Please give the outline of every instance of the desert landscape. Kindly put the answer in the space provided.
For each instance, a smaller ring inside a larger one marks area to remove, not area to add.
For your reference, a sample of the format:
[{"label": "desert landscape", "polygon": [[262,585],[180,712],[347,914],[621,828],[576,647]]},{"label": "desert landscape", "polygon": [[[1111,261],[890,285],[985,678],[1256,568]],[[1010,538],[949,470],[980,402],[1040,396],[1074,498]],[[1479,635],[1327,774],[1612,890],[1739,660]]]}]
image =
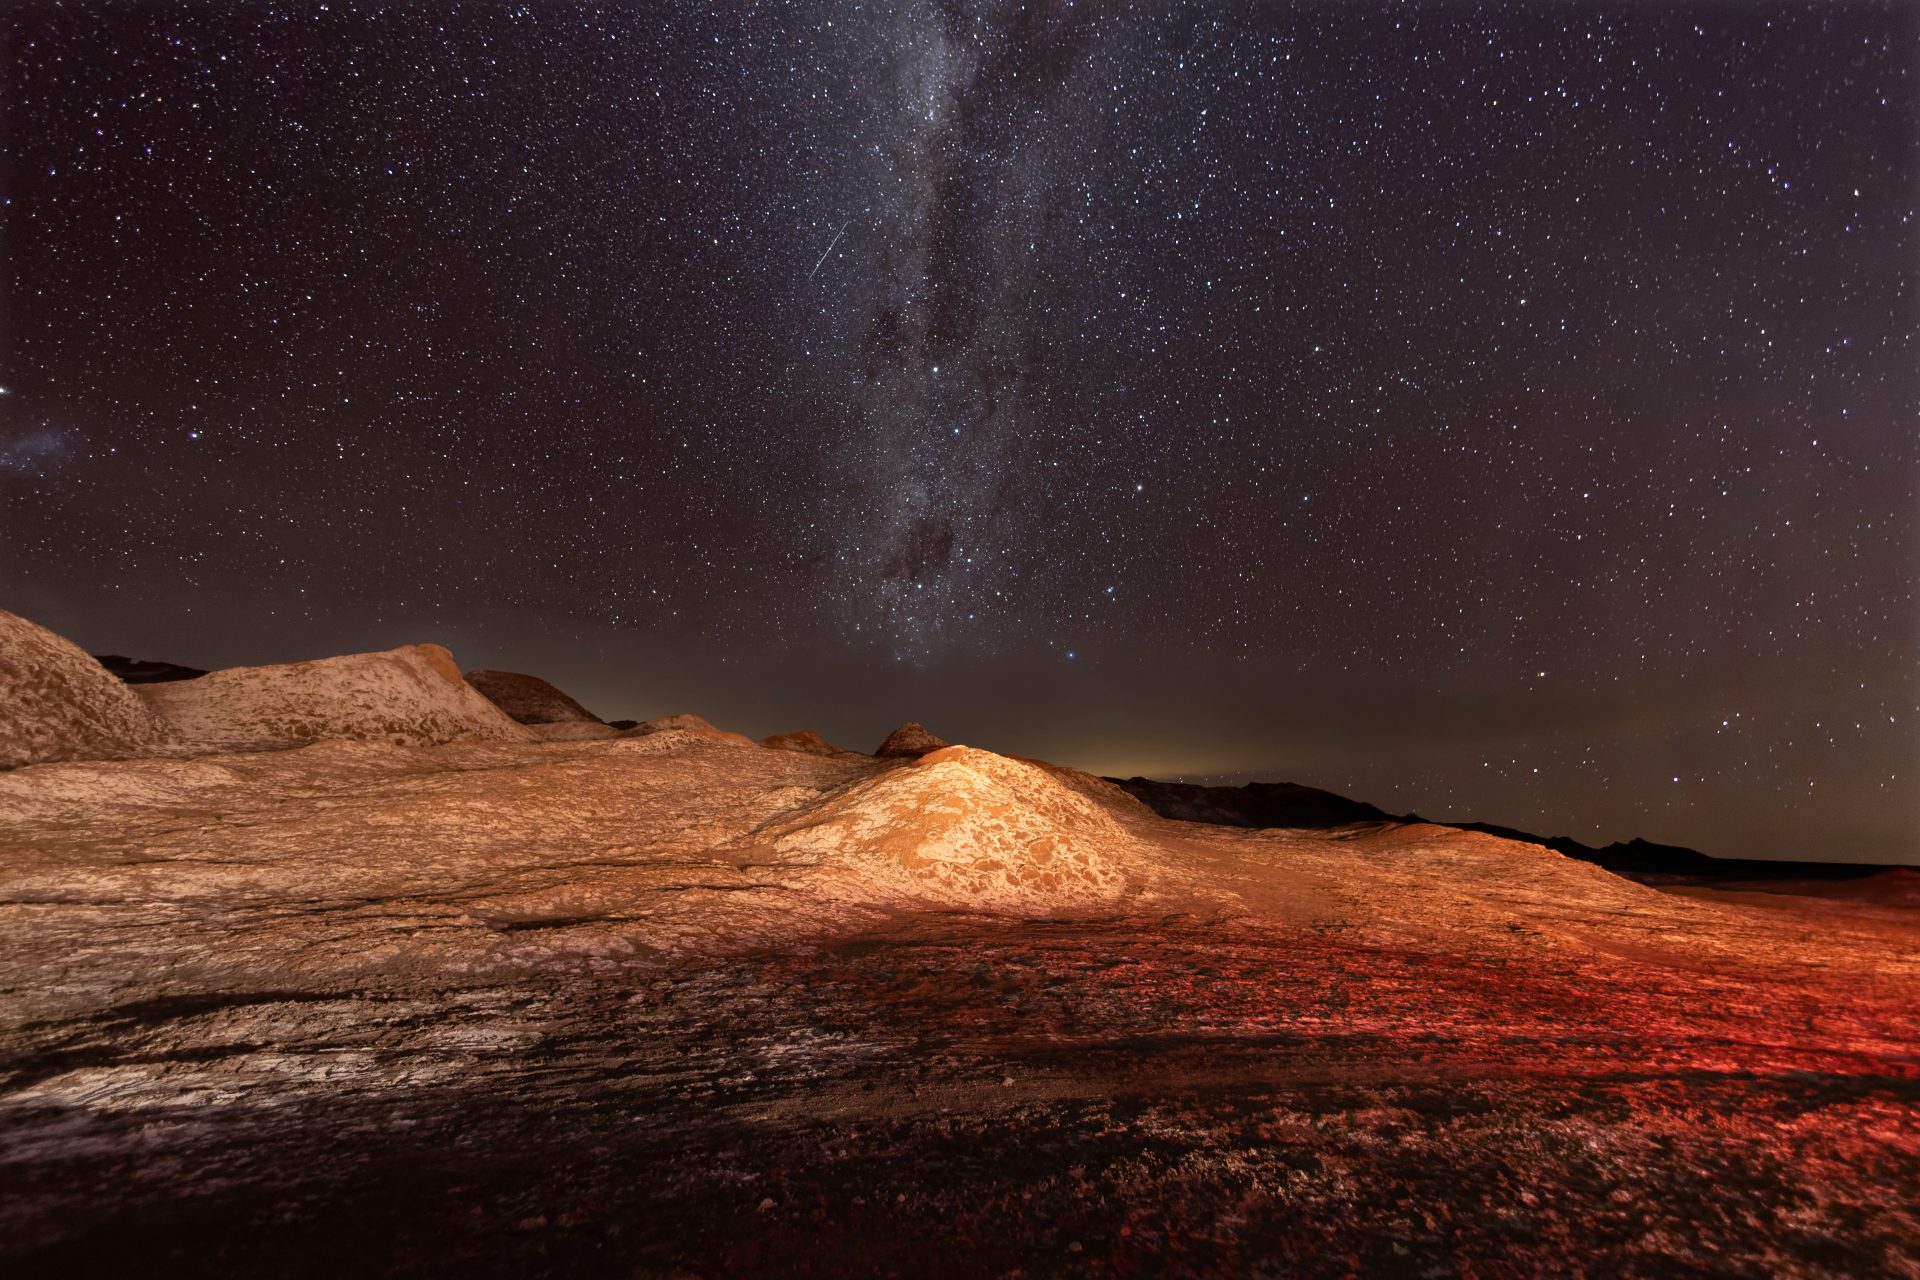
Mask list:
[{"label": "desert landscape", "polygon": [[1298,826],[1164,818],[1116,782],[900,728],[871,756],[798,731],[757,743],[684,713],[617,730],[536,676],[462,671],[438,645],[128,684],[77,647],[19,617],[0,620],[0,1038],[0,1261],[11,1275],[1472,1275],[1920,1275],[1920,923],[1907,870],[1789,893],[1656,888],[1531,842],[1342,810],[1314,793]]},{"label": "desert landscape", "polygon": [[0,5],[0,1280],[943,1277],[1920,1280],[1920,74],[1920,3],[1217,3],[1164,0],[712,0],[15,0]]}]

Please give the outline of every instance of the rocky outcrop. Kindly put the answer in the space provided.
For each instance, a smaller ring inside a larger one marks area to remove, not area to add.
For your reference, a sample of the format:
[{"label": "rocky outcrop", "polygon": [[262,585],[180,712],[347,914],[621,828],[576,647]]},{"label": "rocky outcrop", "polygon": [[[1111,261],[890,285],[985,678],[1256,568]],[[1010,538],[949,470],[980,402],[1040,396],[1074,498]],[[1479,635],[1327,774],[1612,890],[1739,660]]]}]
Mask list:
[{"label": "rocky outcrop", "polygon": [[430,745],[461,739],[527,741],[531,735],[465,681],[449,652],[439,645],[422,644],[376,653],[347,655],[291,664],[223,669],[194,680],[138,686],[140,695],[193,746],[206,750],[255,750],[288,747],[327,738],[345,738],[413,746]]},{"label": "rocky outcrop", "polygon": [[574,699],[546,680],[529,674],[482,669],[466,672],[465,680],[514,720],[522,724],[603,723]]},{"label": "rocky outcrop", "polygon": [[1155,878],[1154,860],[1144,846],[1099,805],[1034,765],[968,747],[946,747],[839,792],[762,834],[782,856],[818,858],[823,875],[846,882],[843,892],[883,900],[890,897],[990,910],[1071,910],[1104,907],[1142,889]]},{"label": "rocky outcrop", "polygon": [[873,754],[880,757],[918,757],[952,745],[933,734],[917,721],[909,721],[894,730],[880,745]]},{"label": "rocky outcrop", "polygon": [[62,637],[15,614],[0,610],[0,769],[51,761],[115,758],[143,755],[167,746],[174,737],[170,729],[133,690],[84,651]]},{"label": "rocky outcrop", "polygon": [[617,736],[629,738],[639,738],[668,733],[700,738],[725,741],[740,745],[759,745],[743,735],[719,729],[698,715],[687,713],[678,713],[642,722],[632,729],[621,731]]},{"label": "rocky outcrop", "polygon": [[781,750],[828,757],[852,756],[859,754],[837,747],[812,730],[803,730],[794,732],[769,736],[761,740],[761,745],[770,749]]}]

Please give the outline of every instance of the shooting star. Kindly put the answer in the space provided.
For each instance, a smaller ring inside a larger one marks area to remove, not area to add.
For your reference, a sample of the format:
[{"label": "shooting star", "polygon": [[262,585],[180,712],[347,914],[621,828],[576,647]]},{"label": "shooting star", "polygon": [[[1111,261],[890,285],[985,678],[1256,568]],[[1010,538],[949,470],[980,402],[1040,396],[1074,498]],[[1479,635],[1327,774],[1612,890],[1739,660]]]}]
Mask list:
[{"label": "shooting star", "polygon": [[809,280],[813,279],[844,233],[852,219],[848,219],[836,233],[825,250],[817,261],[815,266],[809,274]]}]

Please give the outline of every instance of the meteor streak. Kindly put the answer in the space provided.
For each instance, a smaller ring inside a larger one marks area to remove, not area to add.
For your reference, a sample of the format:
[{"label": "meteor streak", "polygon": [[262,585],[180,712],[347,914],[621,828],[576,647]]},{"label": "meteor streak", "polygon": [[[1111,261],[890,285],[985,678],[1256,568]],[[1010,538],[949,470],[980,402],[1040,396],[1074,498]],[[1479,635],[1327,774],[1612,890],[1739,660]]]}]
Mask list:
[{"label": "meteor streak", "polygon": [[809,274],[809,281],[813,278],[844,233],[851,220],[844,222],[818,260],[814,268]]}]

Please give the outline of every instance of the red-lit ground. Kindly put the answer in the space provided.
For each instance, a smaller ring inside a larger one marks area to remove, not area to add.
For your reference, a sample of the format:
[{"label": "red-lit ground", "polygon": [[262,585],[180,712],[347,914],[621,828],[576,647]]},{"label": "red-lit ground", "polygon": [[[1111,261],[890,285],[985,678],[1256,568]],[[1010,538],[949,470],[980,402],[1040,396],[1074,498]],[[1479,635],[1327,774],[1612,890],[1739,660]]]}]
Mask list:
[{"label": "red-lit ground", "polygon": [[[5,1089],[0,1095],[0,1260],[10,1274],[773,1275],[1920,1275],[1920,930],[1911,911],[1779,897],[1763,906],[1664,895],[1526,845],[1422,826],[1309,833],[1226,831],[1166,822],[1074,775],[1036,775],[975,752],[895,768],[684,737],[641,749],[604,743],[301,752],[24,770],[0,778],[10,862],[0,873]],[[1064,832],[1106,845],[1068,875]],[[1037,883],[1006,860],[1023,849],[1053,868]]]}]

